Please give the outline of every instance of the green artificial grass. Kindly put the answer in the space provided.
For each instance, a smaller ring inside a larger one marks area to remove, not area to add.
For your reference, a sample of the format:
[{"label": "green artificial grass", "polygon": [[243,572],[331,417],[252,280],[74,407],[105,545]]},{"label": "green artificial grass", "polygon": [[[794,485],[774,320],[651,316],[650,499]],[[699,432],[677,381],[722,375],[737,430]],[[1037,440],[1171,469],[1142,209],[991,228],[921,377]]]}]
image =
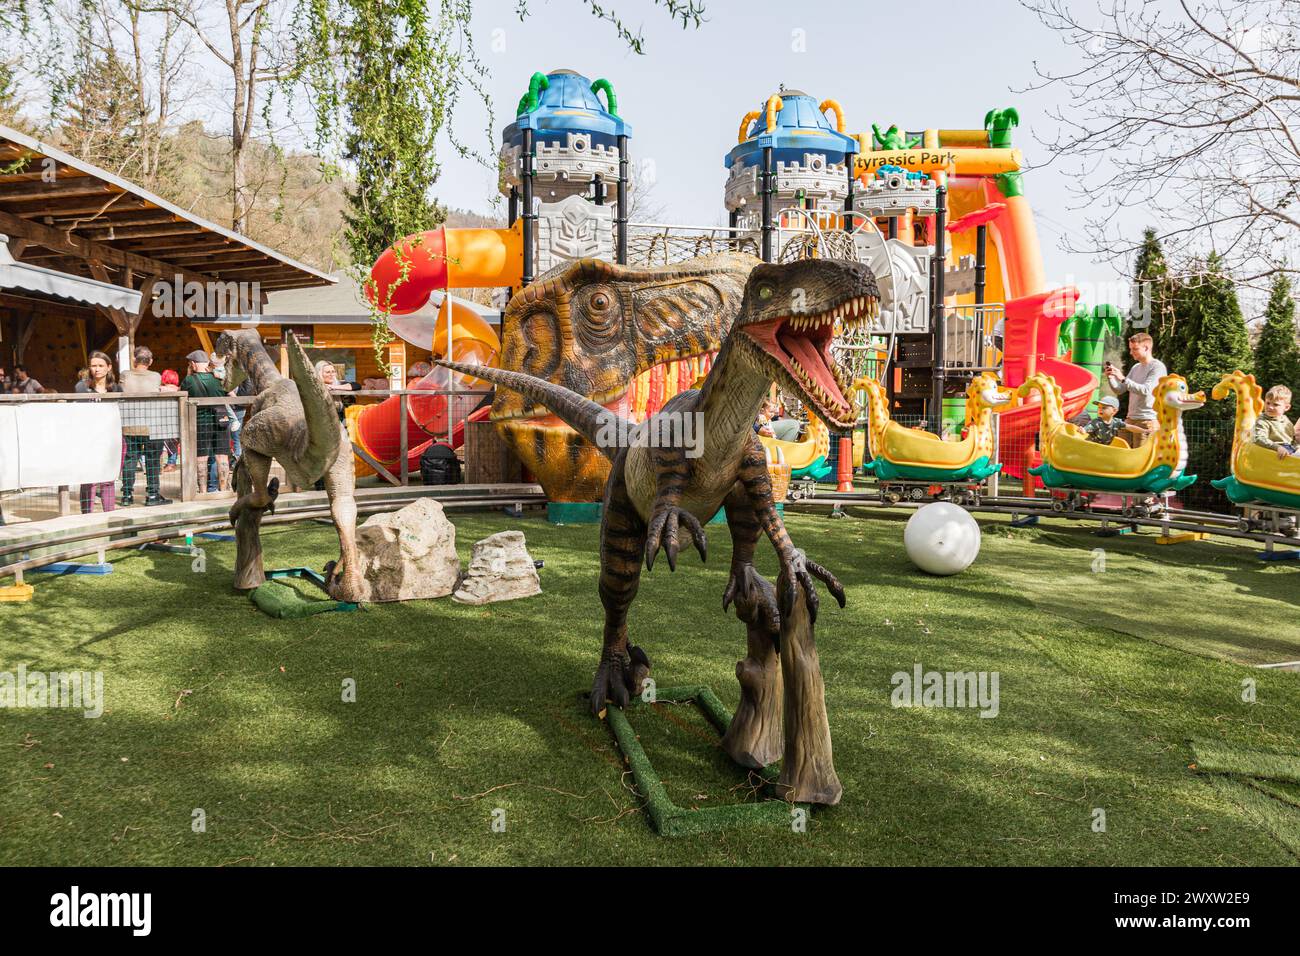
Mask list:
[{"label": "green artificial grass", "polygon": [[[843,802],[811,814],[806,829],[742,826],[667,839],[656,834],[611,730],[588,714],[577,693],[589,687],[599,654],[602,614],[596,589],[598,529],[495,514],[452,513],[464,561],[475,539],[519,527],[542,568],[543,595],[479,608],[445,600],[372,605],[363,612],[274,621],[230,589],[234,543],[205,543],[205,573],[188,557],[148,551],[111,553],[114,575],[41,579],[31,602],[0,607],[0,669],[103,671],[106,712],[96,720],[69,709],[0,710],[0,860],[12,864],[715,864],[1294,865],[1300,844],[1289,839],[1300,809],[1236,778],[1196,770],[1192,740],[1258,751],[1293,752],[1300,737],[1299,675],[1241,662],[1296,660],[1298,567],[1259,563],[1250,547],[1213,541],[1157,548],[1145,534],[1105,540],[1106,572],[1088,570],[1099,538],[1051,525],[1015,530],[987,521],[981,556],[966,573],[942,580],[917,573],[903,554],[901,519],[853,512],[843,520],[788,514],[792,539],[844,581],[850,604],[841,611],[824,592],[817,636]],[[731,711],[740,697],[733,670],[745,647],[744,627],[720,608],[730,551],[726,527],[712,526],[709,563],[685,553],[674,574],[660,561],[642,580],[629,631],[649,654],[658,686],[708,685]],[[693,706],[634,707],[629,718],[670,802],[682,809],[742,805],[762,798],[720,749],[716,730]],[[891,707],[892,674],[925,669],[999,672],[999,715],[986,720],[975,709]],[[269,528],[263,537],[269,566],[321,566],[338,548],[331,528],[307,523]],[[762,543],[759,569],[774,576],[772,549]],[[1255,680],[1255,703],[1241,700],[1246,678]],[[1098,807],[1107,814],[1104,833],[1092,829]]]},{"label": "green artificial grass", "polygon": [[1300,784],[1300,753],[1271,750],[1259,750],[1224,744],[1219,741],[1193,740],[1192,745],[1198,769],[1208,772],[1259,778],[1295,784]]}]

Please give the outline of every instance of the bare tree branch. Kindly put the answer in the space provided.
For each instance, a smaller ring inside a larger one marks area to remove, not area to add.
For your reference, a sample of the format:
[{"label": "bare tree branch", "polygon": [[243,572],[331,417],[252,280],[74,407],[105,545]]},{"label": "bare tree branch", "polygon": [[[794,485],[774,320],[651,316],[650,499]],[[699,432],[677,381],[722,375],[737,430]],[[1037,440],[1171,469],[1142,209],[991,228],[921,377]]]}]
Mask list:
[{"label": "bare tree branch", "polygon": [[1066,0],[1020,0],[1056,33],[1079,61],[1058,69],[1035,66],[1039,79],[1028,89],[1059,88],[1068,106],[1051,114],[1059,125],[1054,135],[1041,141],[1053,162],[1071,175],[1075,208],[1087,215],[1083,239],[1070,242],[1073,251],[1116,262],[1129,258],[1141,243],[1133,229],[1133,214],[1144,213],[1163,241],[1177,240],[1174,252],[1191,261],[1215,250],[1238,281],[1255,282],[1291,268],[1300,237],[1300,1],[1284,0],[1101,0],[1088,19]]}]

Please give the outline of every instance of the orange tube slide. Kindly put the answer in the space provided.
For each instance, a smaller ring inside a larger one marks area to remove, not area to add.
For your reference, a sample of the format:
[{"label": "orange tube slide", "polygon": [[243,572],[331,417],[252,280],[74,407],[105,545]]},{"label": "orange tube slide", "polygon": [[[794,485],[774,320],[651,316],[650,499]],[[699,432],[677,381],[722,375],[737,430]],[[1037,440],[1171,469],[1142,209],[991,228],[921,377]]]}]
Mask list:
[{"label": "orange tube slide", "polygon": [[452,288],[518,286],[522,279],[523,263],[522,218],[508,229],[466,228],[441,228],[405,237],[385,250],[372,268],[366,294],[379,308],[399,315],[417,311],[427,303],[432,292]]},{"label": "orange tube slide", "polygon": [[1008,289],[1007,299],[1017,299],[1047,291],[1040,245],[1032,211],[1025,196],[1004,196],[992,178],[984,180],[986,201],[1006,203],[1007,208],[992,224],[1007,272]]}]

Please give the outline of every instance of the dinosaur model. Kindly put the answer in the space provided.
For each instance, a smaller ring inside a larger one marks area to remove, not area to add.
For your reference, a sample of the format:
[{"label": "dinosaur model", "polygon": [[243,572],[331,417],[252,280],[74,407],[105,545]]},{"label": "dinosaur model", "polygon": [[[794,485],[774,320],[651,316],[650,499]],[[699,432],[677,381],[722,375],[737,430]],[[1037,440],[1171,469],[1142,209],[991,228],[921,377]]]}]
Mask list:
[{"label": "dinosaur model", "polygon": [[[812,621],[819,607],[813,578],[822,580],[842,607],[846,597],[836,577],[794,547],[774,503],[764,450],[752,426],[774,379],[793,392],[829,426],[848,432],[857,421],[848,381],[829,355],[837,318],[847,328],[870,323],[879,310],[879,289],[866,265],[824,259],[755,266],[748,277],[740,310],[701,388],[678,394],[644,424],[634,426],[583,395],[526,374],[499,369],[475,368],[474,373],[520,394],[525,401],[543,404],[612,459],[602,516],[599,591],[605,611],[604,644],[589,701],[593,713],[602,713],[608,700],[621,707],[640,690],[650,664],[643,650],[628,643],[627,616],[638,589],[642,560],[650,570],[661,547],[675,571],[680,529],[685,527],[703,560],[708,549],[701,525],[724,507],[733,541],[730,575],[722,600],[725,610],[753,578],[753,553],[760,533],[766,533],[777,552],[782,584],[762,606],[774,643],[782,616],[791,614],[802,587]],[[697,423],[703,437],[695,455],[686,443],[653,441],[688,419]],[[465,371],[459,363],[441,362],[452,370]]]},{"label": "dinosaur model", "polygon": [[[594,259],[579,259],[555,268],[513,297],[506,309],[500,367],[552,382],[626,417],[629,385],[639,374],[661,363],[710,353],[718,350],[739,309],[746,278],[759,260],[746,254],[727,253],[651,268],[621,266]],[[598,501],[609,474],[610,462],[589,441],[545,408],[532,404],[518,391],[498,390],[490,419],[552,501]]]},{"label": "dinosaur model", "polygon": [[1187,463],[1188,447],[1181,420],[1182,413],[1203,406],[1205,393],[1188,394],[1186,380],[1180,375],[1166,375],[1159,380],[1154,393],[1159,429],[1141,448],[1130,448],[1121,438],[1111,445],[1103,445],[1089,441],[1080,428],[1064,419],[1061,389],[1050,376],[1036,372],[1019,387],[1019,395],[1026,396],[1035,388],[1041,393],[1040,429],[1044,463],[1029,472],[1040,477],[1046,487],[1069,487],[1104,491],[1160,493],[1169,490],[1180,491],[1196,481],[1196,476],[1183,474]]},{"label": "dinosaur model", "polygon": [[1288,508],[1300,508],[1300,457],[1294,456],[1279,459],[1275,451],[1252,442],[1252,431],[1263,404],[1260,387],[1253,376],[1235,371],[1225,375],[1212,390],[1212,397],[1219,401],[1234,393],[1236,397],[1235,427],[1231,458],[1231,475],[1211,482],[1213,486],[1225,492],[1231,501],[1237,504],[1257,502]]},{"label": "dinosaur model", "polygon": [[358,601],[363,584],[356,546],[356,505],[352,447],[327,387],[320,381],[297,339],[290,333],[288,352],[289,379],[281,375],[263,346],[260,331],[222,332],[215,344],[216,355],[225,357],[232,372],[226,383],[231,388],[250,377],[256,396],[241,428],[242,453],[232,473],[237,497],[228,514],[236,530],[237,556],[234,588],[251,591],[265,582],[259,529],[264,514],[273,513],[280,479],[268,477],[272,459],[278,461],[292,484],[307,489],[323,477],[340,545],[340,559],[326,566],[326,587],[335,600]]},{"label": "dinosaur model", "polygon": [[991,462],[995,451],[992,430],[992,415],[995,410],[1009,406],[1012,400],[1011,390],[1000,387],[995,376],[982,372],[974,377],[967,391],[967,438],[958,442],[944,441],[931,432],[907,428],[891,420],[885,389],[873,377],[860,378],[855,384],[866,391],[873,461],[863,465],[865,470],[884,480],[956,481],[981,480],[998,471],[1002,464]]}]

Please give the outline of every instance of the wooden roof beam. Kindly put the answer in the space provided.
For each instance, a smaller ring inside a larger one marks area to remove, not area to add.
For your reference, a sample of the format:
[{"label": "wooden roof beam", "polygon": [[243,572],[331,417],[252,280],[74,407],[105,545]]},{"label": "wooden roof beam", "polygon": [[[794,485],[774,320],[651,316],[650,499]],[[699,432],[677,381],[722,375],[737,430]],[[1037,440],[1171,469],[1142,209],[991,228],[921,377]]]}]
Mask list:
[{"label": "wooden roof beam", "polygon": [[94,224],[92,228],[86,229],[83,234],[88,239],[111,242],[133,239],[169,236],[204,235],[204,231],[193,223],[182,221],[173,221],[168,223],[140,225],[126,225],[118,227],[110,223],[106,227],[98,223]]},{"label": "wooden roof beam", "polygon": [[87,175],[48,183],[40,180],[25,182],[0,184],[0,203],[27,202],[38,202],[61,196],[109,195],[123,191]]},{"label": "wooden roof beam", "polygon": [[31,209],[19,208],[11,211],[22,217],[43,220],[51,217],[72,216],[80,214],[109,214],[115,211],[157,210],[157,207],[129,194],[117,193],[112,196],[95,198],[75,197],[56,201],[40,207]]},{"label": "wooden roof beam", "polygon": [[139,240],[126,240],[126,244],[123,249],[134,254],[146,250],[155,255],[191,251],[207,251],[227,249],[247,251],[247,247],[232,242],[214,241],[207,241],[206,237],[203,241],[165,245],[143,242]]},{"label": "wooden roof beam", "polygon": [[96,259],[108,265],[123,267],[148,274],[171,275],[179,272],[186,278],[204,282],[213,280],[211,275],[187,271],[180,265],[71,235],[62,230],[29,221],[0,210],[0,233],[29,240],[54,251],[61,251],[80,259]]}]

